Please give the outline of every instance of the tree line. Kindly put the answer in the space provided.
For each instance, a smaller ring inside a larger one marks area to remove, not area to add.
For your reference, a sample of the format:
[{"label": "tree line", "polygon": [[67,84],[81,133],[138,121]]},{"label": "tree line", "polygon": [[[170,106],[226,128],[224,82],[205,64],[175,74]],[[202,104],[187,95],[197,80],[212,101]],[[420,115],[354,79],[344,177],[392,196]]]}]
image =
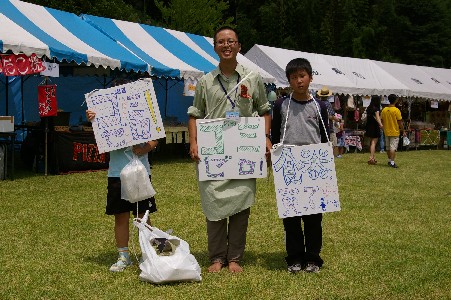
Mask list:
[{"label": "tree line", "polygon": [[266,0],[96,0],[26,0],[29,2],[78,14],[82,13],[157,26],[211,37],[218,26],[227,25],[237,28],[242,44],[242,53],[246,52],[255,44],[322,54],[360,58],[444,68],[451,68],[451,1],[446,0]]}]

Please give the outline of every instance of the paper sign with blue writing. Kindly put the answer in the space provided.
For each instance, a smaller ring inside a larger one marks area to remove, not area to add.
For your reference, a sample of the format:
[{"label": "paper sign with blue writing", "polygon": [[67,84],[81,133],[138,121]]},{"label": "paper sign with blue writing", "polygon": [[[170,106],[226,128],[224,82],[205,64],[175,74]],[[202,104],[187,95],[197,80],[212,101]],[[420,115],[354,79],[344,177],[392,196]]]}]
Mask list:
[{"label": "paper sign with blue writing", "polygon": [[223,119],[214,119],[208,120],[200,119],[196,120],[197,126],[197,134],[198,152],[200,159],[198,166],[199,181],[233,179],[256,178],[262,178],[267,176],[267,167],[265,155],[266,147],[265,126],[265,122],[264,118],[258,117],[242,117],[237,120]]},{"label": "paper sign with blue writing", "polygon": [[274,145],[271,151],[271,156],[278,212],[280,218],[306,215],[338,211],[341,209],[340,206],[335,166],[332,146],[328,143],[316,144],[301,146]]},{"label": "paper sign with blue writing", "polygon": [[165,137],[165,133],[152,81],[151,79],[141,79],[134,82],[105,89],[96,90],[85,95],[86,102],[89,110],[95,111],[96,116],[92,123],[97,145],[100,153],[107,152]]}]

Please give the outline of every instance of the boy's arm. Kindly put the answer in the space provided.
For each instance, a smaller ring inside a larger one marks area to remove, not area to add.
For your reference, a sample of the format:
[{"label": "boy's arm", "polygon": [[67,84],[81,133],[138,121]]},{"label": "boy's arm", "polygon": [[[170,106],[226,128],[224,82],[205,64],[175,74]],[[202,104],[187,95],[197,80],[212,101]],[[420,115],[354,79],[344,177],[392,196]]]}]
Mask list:
[{"label": "boy's arm", "polygon": [[281,105],[283,102],[284,98],[275,101],[272,114],[271,129],[271,141],[273,145],[282,142],[280,141],[281,121],[281,117],[280,113],[281,109]]},{"label": "boy's arm", "polygon": [[189,137],[190,149],[189,153],[192,159],[196,161],[199,161],[200,159],[198,155],[197,135],[197,129],[196,118],[190,115],[188,123]]},{"label": "boy's arm", "polygon": [[158,141],[157,140],[147,141],[144,145],[135,145],[132,147],[133,153],[139,156],[140,156],[144,155],[153,150],[157,147],[158,143]]}]

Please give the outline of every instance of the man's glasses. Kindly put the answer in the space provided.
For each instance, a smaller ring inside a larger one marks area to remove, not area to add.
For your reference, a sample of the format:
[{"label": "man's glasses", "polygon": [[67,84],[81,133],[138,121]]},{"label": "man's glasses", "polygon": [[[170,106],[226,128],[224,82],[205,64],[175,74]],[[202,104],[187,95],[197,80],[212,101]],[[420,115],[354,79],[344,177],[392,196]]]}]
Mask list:
[{"label": "man's glasses", "polygon": [[238,41],[230,39],[225,41],[224,40],[220,40],[216,42],[216,45],[221,47],[224,46],[233,46],[237,44],[238,42]]}]

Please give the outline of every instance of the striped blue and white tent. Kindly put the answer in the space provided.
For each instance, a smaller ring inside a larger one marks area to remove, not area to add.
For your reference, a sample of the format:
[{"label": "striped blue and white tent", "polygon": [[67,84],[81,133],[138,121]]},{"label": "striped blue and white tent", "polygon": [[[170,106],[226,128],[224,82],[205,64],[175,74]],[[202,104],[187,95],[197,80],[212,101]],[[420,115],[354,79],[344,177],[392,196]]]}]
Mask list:
[{"label": "striped blue and white tent", "polygon": [[144,72],[149,71],[149,65],[141,59],[132,54],[126,49],[104,35],[85,22],[77,15],[16,0],[0,0],[0,53],[6,53],[10,51],[16,54],[23,53],[27,55],[34,53],[40,57],[45,57],[59,61],[75,62],[81,64],[100,66],[129,71]]},{"label": "striped blue and white tent", "polygon": [[[125,47],[129,50],[152,66],[151,73],[152,75],[177,78],[198,78],[204,74],[214,69],[219,64],[218,57],[213,49],[213,42],[212,38],[197,35],[153,26],[87,15],[81,15],[82,19]],[[265,83],[275,83],[275,78],[239,53],[237,60],[243,65],[255,71],[260,73]]]}]

